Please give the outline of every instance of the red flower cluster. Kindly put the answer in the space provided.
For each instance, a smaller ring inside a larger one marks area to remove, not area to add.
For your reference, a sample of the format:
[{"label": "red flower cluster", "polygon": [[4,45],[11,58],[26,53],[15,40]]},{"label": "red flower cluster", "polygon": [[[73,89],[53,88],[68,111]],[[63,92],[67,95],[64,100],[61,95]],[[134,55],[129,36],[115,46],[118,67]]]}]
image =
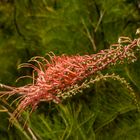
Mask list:
[{"label": "red flower cluster", "polygon": [[29,106],[33,109],[35,109],[39,102],[43,100],[49,101],[53,101],[56,103],[60,103],[61,99],[63,99],[63,92],[67,92],[69,88],[77,84],[81,83],[81,81],[88,77],[97,73],[97,72],[102,70],[111,65],[115,65],[117,63],[122,63],[126,61],[132,62],[136,60],[136,58],[134,54],[134,50],[136,50],[138,45],[138,39],[135,39],[135,40],[126,45],[117,44],[113,46],[110,47],[110,49],[102,50],[98,53],[96,54],[80,56],[81,55],[68,56],[64,55],[60,56],[50,56],[50,61],[49,61],[43,57],[35,57],[31,59],[31,61],[36,62],[37,66],[30,64],[32,63],[26,63],[19,66],[22,67],[31,67],[33,68],[35,72],[33,78],[33,83],[29,85],[26,85],[22,87],[12,87],[1,84],[0,86],[7,89],[9,91],[1,91],[1,97],[7,95],[22,94],[19,98],[19,102],[20,102],[17,108],[14,113],[15,118],[16,117]]}]

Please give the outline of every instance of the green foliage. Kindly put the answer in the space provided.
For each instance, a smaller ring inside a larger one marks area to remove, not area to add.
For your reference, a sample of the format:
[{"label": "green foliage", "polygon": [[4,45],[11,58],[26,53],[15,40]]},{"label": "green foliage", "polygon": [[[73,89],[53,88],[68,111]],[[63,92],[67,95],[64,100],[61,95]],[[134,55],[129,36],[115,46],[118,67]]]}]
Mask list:
[{"label": "green foliage", "polygon": [[134,85],[140,90],[140,85],[139,87],[140,83],[140,77],[139,76],[140,72],[139,65],[140,61],[138,60],[136,63],[132,64],[125,68],[128,76]]},{"label": "green foliage", "polygon": [[[31,128],[32,132],[36,138],[42,140],[47,139],[66,140],[77,139],[77,140],[81,139],[86,140],[97,139],[105,139],[109,140],[124,139],[126,138],[131,140],[134,137],[139,140],[139,124],[140,118],[139,120],[140,115],[137,111],[137,107],[133,103],[133,99],[128,94],[127,90],[117,81],[112,83],[112,79],[111,81],[104,81],[96,83],[92,89],[95,89],[95,91],[92,90],[88,92],[86,90],[81,97],[76,97],[72,103],[72,101],[68,101],[65,103],[58,105],[53,108],[47,109],[51,111],[44,112],[46,110],[38,110],[31,115],[30,119],[28,119],[28,127]],[[39,107],[46,106],[46,108],[48,104],[44,105],[43,104]],[[24,115],[30,116],[26,111]],[[108,87],[107,89],[104,87]],[[118,89],[115,87],[119,87]],[[114,88],[116,89],[114,92]]]},{"label": "green foliage", "polygon": [[[99,50],[107,48],[118,39],[119,36],[129,36],[134,37],[136,28],[139,27],[140,23],[138,0],[131,1],[127,0],[121,1],[123,0],[86,0],[35,0],[1,0],[0,3],[0,83],[15,85],[14,80],[21,75],[31,74],[31,70],[19,71],[17,70],[17,66],[21,63],[26,62],[33,56],[40,55],[44,56],[47,52],[52,51],[57,55],[66,54],[87,54],[94,53]],[[138,112],[133,99],[123,84],[113,80],[105,81],[100,80],[100,81],[93,85],[89,89],[85,89],[80,97],[78,94],[75,98],[69,99],[60,105],[55,105],[41,104],[38,108],[28,119],[27,126],[24,130],[22,129],[23,125],[20,120],[13,127],[8,130],[8,113],[0,112],[0,137],[2,140],[37,139],[45,140],[49,139],[58,140],[72,140],[70,139],[79,140],[125,140],[140,139],[139,130],[140,132],[140,113]],[[105,71],[106,72],[117,72],[117,74],[122,75],[130,82],[137,93],[140,91],[139,64],[139,59],[136,63],[129,65],[118,66]],[[29,112],[24,112],[25,117],[29,115]]]}]

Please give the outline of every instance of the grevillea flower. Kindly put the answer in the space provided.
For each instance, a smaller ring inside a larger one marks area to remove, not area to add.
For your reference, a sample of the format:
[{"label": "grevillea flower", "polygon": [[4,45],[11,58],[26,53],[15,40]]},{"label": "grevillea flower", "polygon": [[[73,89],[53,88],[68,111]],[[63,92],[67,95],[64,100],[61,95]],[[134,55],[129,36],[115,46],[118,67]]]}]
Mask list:
[{"label": "grevillea flower", "polygon": [[[136,59],[135,54],[134,52],[140,47],[139,43],[139,39],[136,39],[132,41],[130,39],[121,37],[121,41],[117,44],[113,45],[108,49],[102,50],[99,53],[90,55],[86,55],[82,56],[78,55],[67,56],[65,55],[59,56],[51,55],[50,57],[50,61],[43,57],[37,56],[32,58],[29,63],[25,63],[20,65],[20,67],[30,67],[34,69],[34,73],[32,77],[33,79],[33,83],[20,87],[14,87],[8,86],[1,84],[0,86],[7,89],[7,91],[0,91],[1,97],[7,95],[11,96],[16,94],[20,94],[19,98],[16,99],[20,101],[19,102],[17,109],[13,112],[14,117],[18,117],[26,108],[30,106],[33,110],[37,107],[38,103],[43,100],[48,101],[52,101],[56,103],[60,103],[62,99],[64,99],[70,95],[67,95],[62,93],[66,93],[69,89],[75,85],[79,85],[88,77],[92,75],[96,75],[98,71],[100,71],[108,67],[109,66],[114,65],[118,63],[124,63],[125,61],[130,62],[134,62]],[[36,62],[37,66],[36,66],[30,63],[33,62],[31,61]],[[127,44],[123,45],[119,43],[121,43],[128,43]]]}]

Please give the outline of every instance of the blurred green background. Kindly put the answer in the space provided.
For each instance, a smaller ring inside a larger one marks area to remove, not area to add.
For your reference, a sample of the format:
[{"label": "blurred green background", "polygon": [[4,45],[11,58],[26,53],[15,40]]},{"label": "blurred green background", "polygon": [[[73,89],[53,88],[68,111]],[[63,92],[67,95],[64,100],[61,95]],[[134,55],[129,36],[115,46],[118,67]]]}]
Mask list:
[{"label": "blurred green background", "polygon": [[[19,76],[31,74],[31,69],[24,69],[18,70],[17,66],[22,63],[27,62],[31,57],[39,55],[43,56],[47,53],[51,51],[57,55],[66,54],[78,54],[82,55],[95,53],[102,49],[109,48],[110,44],[116,43],[119,36],[128,36],[135,39],[135,32],[138,27],[140,27],[140,0],[0,0],[0,83],[15,86],[20,86],[30,82],[29,80],[22,80],[18,83],[14,82]],[[0,110],[4,107],[10,111],[8,112],[0,112],[0,140],[140,140],[140,115],[128,91],[119,81],[108,80],[106,81],[101,81],[91,86],[90,89],[84,90],[82,94],[67,100],[58,105],[51,103],[40,103],[38,109],[29,116],[29,111],[23,112],[23,118],[28,120],[24,130],[22,120],[21,120],[8,129],[9,122],[8,119],[13,109],[9,104],[10,101],[7,101],[1,98],[0,105]],[[133,88],[139,101],[140,87],[140,55],[138,55],[138,61],[132,64],[126,64],[113,67],[107,69],[102,73],[115,73],[126,78]]]}]

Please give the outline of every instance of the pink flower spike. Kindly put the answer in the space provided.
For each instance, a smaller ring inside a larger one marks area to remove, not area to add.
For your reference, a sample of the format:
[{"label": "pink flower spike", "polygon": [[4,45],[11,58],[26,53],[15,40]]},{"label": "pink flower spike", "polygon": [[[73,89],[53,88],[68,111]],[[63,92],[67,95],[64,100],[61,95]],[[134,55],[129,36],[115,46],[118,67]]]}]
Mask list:
[{"label": "pink flower spike", "polygon": [[[127,59],[128,62],[132,62],[136,60],[134,53],[137,49],[138,48],[137,43],[139,39],[135,39],[135,40],[129,43],[128,45],[124,46],[120,44],[116,44],[112,47],[109,49],[101,50],[99,53],[95,54],[81,56],[79,55],[65,56],[67,55],[57,56],[54,55],[52,56],[49,55],[51,61],[50,62],[46,59],[44,57],[38,56],[31,59],[30,63],[28,63],[21,64],[20,67],[31,67],[35,72],[36,77],[33,76],[33,80],[34,82],[29,85],[26,85],[22,87],[12,87],[1,84],[0,87],[7,89],[7,91],[2,91],[0,92],[1,96],[0,97],[4,97],[6,95],[12,95],[17,94],[21,95],[20,101],[17,108],[13,113],[13,117],[18,117],[25,110],[30,106],[33,110],[35,109],[40,101],[44,101],[44,100],[48,102],[52,101],[56,103],[60,103],[62,99],[65,99],[63,92],[67,92],[72,87],[79,84],[89,76],[97,74],[97,72],[102,70],[106,68],[111,65],[115,65],[118,62],[124,63]],[[32,61],[36,63],[38,67],[32,64],[31,63]]]}]

